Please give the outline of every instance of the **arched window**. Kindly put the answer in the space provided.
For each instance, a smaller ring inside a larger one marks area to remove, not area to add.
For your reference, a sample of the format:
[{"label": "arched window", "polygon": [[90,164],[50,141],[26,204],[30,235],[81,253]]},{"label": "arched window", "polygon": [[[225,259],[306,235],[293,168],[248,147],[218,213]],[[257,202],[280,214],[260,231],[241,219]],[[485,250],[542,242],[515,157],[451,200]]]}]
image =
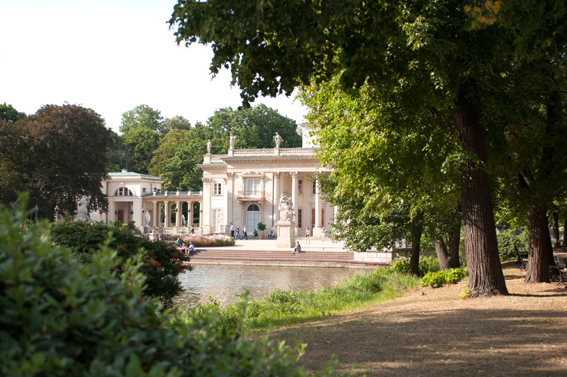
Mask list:
[{"label": "arched window", "polygon": [[255,204],[251,204],[247,209],[247,216],[246,214],[248,232],[253,232],[256,228],[257,230],[257,225],[260,220],[259,221],[260,215],[260,208]]},{"label": "arched window", "polygon": [[126,187],[119,187],[115,192],[115,196],[134,196],[132,191]]}]

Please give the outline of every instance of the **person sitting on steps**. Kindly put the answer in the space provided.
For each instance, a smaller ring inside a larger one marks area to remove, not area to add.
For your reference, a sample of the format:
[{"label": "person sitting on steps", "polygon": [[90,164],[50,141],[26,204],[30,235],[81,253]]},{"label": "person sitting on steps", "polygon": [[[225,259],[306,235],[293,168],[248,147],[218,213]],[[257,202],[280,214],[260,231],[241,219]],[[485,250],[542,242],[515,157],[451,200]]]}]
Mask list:
[{"label": "person sitting on steps", "polygon": [[271,230],[268,236],[270,239],[274,238],[275,236],[273,232],[273,230]]},{"label": "person sitting on steps", "polygon": [[296,240],[296,245],[293,251],[292,252],[296,257],[298,253],[301,252],[301,247],[298,240],[297,242]]},{"label": "person sitting on steps", "polygon": [[189,255],[191,255],[195,253],[195,246],[191,240],[189,247]]}]

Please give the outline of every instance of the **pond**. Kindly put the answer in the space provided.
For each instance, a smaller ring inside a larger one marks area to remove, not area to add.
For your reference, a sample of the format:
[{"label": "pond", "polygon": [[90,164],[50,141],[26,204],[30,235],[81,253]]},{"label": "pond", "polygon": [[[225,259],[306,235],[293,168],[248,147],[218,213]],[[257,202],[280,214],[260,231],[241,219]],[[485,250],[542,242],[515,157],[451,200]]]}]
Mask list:
[{"label": "pond", "polygon": [[297,267],[261,266],[229,265],[193,265],[193,271],[182,274],[180,279],[185,290],[176,300],[176,305],[182,308],[192,307],[209,302],[209,296],[223,304],[235,302],[240,299],[235,295],[250,289],[250,297],[256,299],[262,299],[270,295],[272,291],[278,288],[284,290],[301,291],[318,290],[325,287],[333,286],[358,273],[365,274],[366,270],[343,268]]}]

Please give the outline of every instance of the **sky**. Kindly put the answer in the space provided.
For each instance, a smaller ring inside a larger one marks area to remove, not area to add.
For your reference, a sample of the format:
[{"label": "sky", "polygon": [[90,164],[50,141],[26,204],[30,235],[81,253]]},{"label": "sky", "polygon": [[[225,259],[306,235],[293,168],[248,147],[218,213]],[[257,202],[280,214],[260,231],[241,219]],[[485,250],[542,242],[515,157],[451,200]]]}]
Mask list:
[{"label": "sky", "polygon": [[[105,119],[107,126],[118,132],[122,114],[144,103],[160,111],[165,118],[182,115],[193,124],[198,121],[204,123],[218,109],[231,106],[236,109],[241,103],[239,88],[230,86],[230,74],[226,69],[214,78],[208,73],[213,50],[208,46],[194,45],[190,47],[178,46],[168,24],[176,0],[0,0],[0,33],[3,47],[0,51],[0,65],[2,76],[0,83],[0,103],[10,104],[22,113],[33,114],[44,104],[78,104],[93,109]],[[263,103],[299,123],[303,122],[308,110],[292,97],[281,96],[277,98],[260,98],[255,103]]]}]

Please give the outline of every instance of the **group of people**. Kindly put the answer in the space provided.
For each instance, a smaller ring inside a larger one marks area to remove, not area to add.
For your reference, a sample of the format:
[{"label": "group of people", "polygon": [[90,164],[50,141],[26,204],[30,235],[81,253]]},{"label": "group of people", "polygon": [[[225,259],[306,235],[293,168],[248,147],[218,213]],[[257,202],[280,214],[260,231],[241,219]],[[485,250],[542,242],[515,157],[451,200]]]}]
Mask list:
[{"label": "group of people", "polygon": [[[242,230],[242,236],[241,238],[240,231],[240,225],[235,228],[233,224],[231,222],[230,229],[231,235],[235,240],[240,239],[244,239],[248,240],[247,226],[245,225]],[[255,228],[254,231],[252,235],[253,237],[254,238],[258,236],[258,232]]]},{"label": "group of people", "polygon": [[180,235],[176,241],[176,245],[182,248],[182,251],[186,254],[191,255],[195,253],[195,246],[193,242],[191,240],[188,246],[180,237]]}]

